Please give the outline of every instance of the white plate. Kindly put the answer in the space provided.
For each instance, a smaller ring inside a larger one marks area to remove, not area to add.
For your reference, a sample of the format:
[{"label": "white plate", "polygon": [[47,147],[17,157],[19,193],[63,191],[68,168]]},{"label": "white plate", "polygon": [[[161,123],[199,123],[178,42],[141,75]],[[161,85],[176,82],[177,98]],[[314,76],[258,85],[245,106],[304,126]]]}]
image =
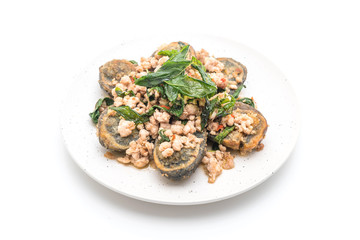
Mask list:
[{"label": "white plate", "polygon": [[[74,161],[91,177],[103,185],[115,191],[130,197],[146,201],[164,204],[185,205],[202,204],[226,199],[242,193],[258,185],[267,179],[279,169],[288,157],[295,145],[299,131],[299,111],[295,95],[288,81],[278,68],[262,55],[243,45],[233,41],[216,37],[191,35],[182,37],[176,36],[156,37],[134,40],[130,42],[123,43],[99,57],[83,72],[79,76],[69,90],[68,97],[64,100],[62,108],[62,131],[66,145]],[[236,157],[234,169],[223,171],[214,184],[209,184],[203,168],[199,167],[195,173],[187,180],[180,182],[174,182],[161,176],[159,172],[151,167],[140,170],[130,166],[125,166],[113,160],[108,160],[103,156],[106,151],[99,143],[95,127],[92,123],[88,114],[92,111],[96,100],[106,95],[98,86],[99,66],[112,59],[126,59],[139,61],[141,56],[150,56],[159,45],[180,40],[190,43],[197,50],[203,48],[216,57],[231,57],[243,63],[248,68],[248,76],[246,82],[247,88],[242,91],[241,96],[254,97],[258,105],[258,110],[262,112],[268,121],[269,126],[266,137],[263,142],[265,146],[262,151],[253,153],[245,157]]]}]

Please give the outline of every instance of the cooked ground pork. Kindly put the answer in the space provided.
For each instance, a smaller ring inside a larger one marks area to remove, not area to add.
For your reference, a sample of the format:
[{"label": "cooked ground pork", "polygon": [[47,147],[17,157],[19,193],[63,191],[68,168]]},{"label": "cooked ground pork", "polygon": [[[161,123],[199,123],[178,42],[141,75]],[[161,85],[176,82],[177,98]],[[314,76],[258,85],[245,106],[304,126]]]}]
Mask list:
[{"label": "cooked ground pork", "polygon": [[[161,143],[159,147],[159,151],[162,152],[162,153],[164,157],[168,157],[172,155],[175,151],[181,151],[182,148],[195,148],[197,144],[201,143],[204,139],[198,138],[192,133],[196,133],[196,129],[194,125],[196,123],[193,121],[189,121],[184,125],[179,121],[175,121],[171,124],[171,128],[164,131],[164,135],[165,135],[170,138],[170,142],[165,142]],[[173,151],[167,150],[164,155],[164,151],[168,149],[169,148],[173,149],[171,150]],[[160,140],[160,135],[159,138]]]},{"label": "cooked ground pork", "polygon": [[159,125],[153,116],[151,116],[150,119],[150,121],[145,123],[145,129],[149,131],[152,138],[155,140],[158,135]]},{"label": "cooked ground pork", "polygon": [[185,104],[184,110],[181,116],[180,115],[180,119],[184,120],[187,119],[191,119],[192,117],[192,120],[196,118],[194,117],[200,113],[199,107],[197,105],[191,104],[187,104],[186,106]]},{"label": "cooked ground pork", "polygon": [[239,129],[240,132],[244,132],[246,134],[252,134],[253,126],[254,121],[252,117],[246,114],[240,113],[240,112],[235,110],[233,113],[234,119],[234,123],[237,129]]},{"label": "cooked ground pork", "polygon": [[205,65],[205,59],[209,57],[209,54],[206,50],[202,49],[201,50],[196,52],[196,56],[198,60],[200,60],[203,65]]},{"label": "cooked ground pork", "polygon": [[160,111],[156,109],[156,110],[153,116],[154,116],[155,120],[160,123],[169,123],[169,122],[171,115],[163,110]]},{"label": "cooked ground pork", "polygon": [[214,72],[219,73],[224,69],[224,64],[212,57],[206,57],[204,61],[204,65],[206,69],[210,72]]},{"label": "cooked ground pork", "polygon": [[154,149],[154,144],[147,141],[149,136],[149,132],[143,129],[141,129],[139,133],[139,139],[135,141],[131,141],[129,145],[131,146],[126,150],[126,156],[117,158],[117,161],[127,164],[128,163],[132,163],[135,167],[142,168],[146,166],[149,162],[152,157],[153,147]]},{"label": "cooked ground pork", "polygon": [[225,77],[223,73],[219,72],[215,72],[217,73],[210,73],[210,76],[215,83],[216,83],[217,87],[224,89],[227,86],[228,82],[227,78]]},{"label": "cooked ground pork", "polygon": [[210,183],[214,183],[217,177],[221,174],[223,169],[230,169],[234,167],[234,157],[229,153],[231,152],[226,152],[226,147],[222,145],[219,145],[219,150],[211,152],[207,152],[205,157],[203,158],[202,162],[205,166],[208,174],[208,182]]},{"label": "cooked ground pork", "polygon": [[134,130],[135,128],[135,123],[131,121],[127,121],[123,119],[121,119],[118,126],[118,131],[121,137],[126,137],[130,135],[131,135],[133,129]]}]

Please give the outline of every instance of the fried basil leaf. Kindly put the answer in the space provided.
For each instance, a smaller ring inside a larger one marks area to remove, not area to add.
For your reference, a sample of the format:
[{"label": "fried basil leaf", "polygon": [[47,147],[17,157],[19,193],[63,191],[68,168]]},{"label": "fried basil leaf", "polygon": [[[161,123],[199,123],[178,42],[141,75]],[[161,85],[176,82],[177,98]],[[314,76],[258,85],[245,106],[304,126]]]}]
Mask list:
[{"label": "fried basil leaf", "polygon": [[212,150],[214,151],[219,150],[219,144],[217,142],[213,142],[212,145]]},{"label": "fried basil leaf", "polygon": [[165,110],[172,114],[178,117],[180,117],[182,114],[184,110],[184,102],[182,98],[179,100],[174,102],[172,106],[171,106],[169,110]]},{"label": "fried basil leaf", "polygon": [[169,113],[178,117],[179,117],[182,115],[184,108],[184,102],[181,98],[179,101],[175,101],[172,106],[164,105],[155,105],[150,108],[148,112],[141,115],[142,116],[149,118],[151,116],[152,116],[155,111],[156,108],[161,110],[161,109]]},{"label": "fried basil leaf", "polygon": [[242,98],[238,100],[236,100],[242,102],[251,106],[254,108],[255,108],[255,104],[253,100],[250,98],[244,97],[246,98]]},{"label": "fried basil leaf", "polygon": [[201,113],[201,128],[202,130],[206,127],[210,114],[213,112],[217,102],[218,102],[218,98],[217,97],[211,100],[207,100],[209,99],[205,98],[205,107]]},{"label": "fried basil leaf", "polygon": [[164,56],[168,56],[170,58],[173,56],[178,54],[179,52],[179,51],[172,49],[174,50],[162,50],[157,53],[159,55]]},{"label": "fried basil leaf", "polygon": [[237,99],[240,93],[243,88],[246,88],[246,86],[242,84],[236,89],[237,90],[233,93],[233,97],[236,99]]},{"label": "fried basil leaf", "polygon": [[168,60],[168,61],[164,63],[160,69],[156,72],[147,74],[148,75],[143,76],[140,78],[135,80],[135,84],[137,85],[149,87],[153,87],[158,85],[179,75],[190,65],[190,61],[185,60],[183,61],[179,61],[177,62]]},{"label": "fried basil leaf", "polygon": [[203,65],[199,60],[194,57],[192,57],[192,59],[191,66],[197,70],[198,70],[203,80],[203,81],[212,86],[216,86],[215,82],[212,81],[210,76],[209,75],[206,71],[205,67]]},{"label": "fried basil leaf", "polygon": [[235,127],[236,126],[230,126],[232,127],[227,127],[215,137],[215,141],[220,144],[221,144],[224,138],[231,132],[232,132]]},{"label": "fried basil leaf", "polygon": [[122,97],[122,98],[128,95],[133,96],[135,96],[134,92],[132,90],[128,91],[122,91],[118,86],[117,88],[116,86],[115,91],[118,97]]},{"label": "fried basil leaf", "polygon": [[186,125],[188,121],[189,120],[181,120],[181,124],[184,125]]},{"label": "fried basil leaf", "polygon": [[232,95],[227,95],[227,97],[220,100],[220,104],[218,112],[216,116],[219,117],[223,117],[232,113],[233,107],[235,106],[236,100]]},{"label": "fried basil leaf", "polygon": [[149,115],[146,113],[141,115],[136,112],[133,110],[128,106],[121,106],[117,107],[111,107],[109,108],[115,111],[126,120],[135,122],[135,124],[144,123],[148,121],[149,121]]},{"label": "fried basil leaf", "polygon": [[163,86],[160,85],[158,86],[153,87],[149,90],[153,89],[159,92],[162,97],[165,95],[165,90]]},{"label": "fried basil leaf", "polygon": [[179,91],[175,88],[170,85],[166,84],[164,86],[164,91],[167,97],[170,102],[174,102],[177,98],[179,93]]},{"label": "fried basil leaf", "polygon": [[93,122],[93,123],[97,124],[98,123],[98,119],[100,115],[100,110],[99,110],[105,100],[106,105],[109,106],[113,104],[114,103],[113,99],[106,97],[101,99],[100,99],[96,102],[94,111],[91,113],[89,113],[89,115],[91,118]]},{"label": "fried basil leaf", "polygon": [[166,81],[166,84],[168,84],[175,88],[181,93],[186,96],[197,98],[203,98],[207,96],[215,94],[217,90],[216,86],[214,86],[210,85],[205,82],[198,79],[192,78],[186,75],[180,75],[170,80]]},{"label": "fried basil leaf", "polygon": [[149,111],[155,110],[153,109],[155,108],[162,109],[167,112],[178,117],[180,117],[182,114],[184,110],[184,103],[183,99],[181,99],[179,100],[174,102],[172,106],[164,105],[155,105],[152,107],[151,107]]},{"label": "fried basil leaf", "polygon": [[158,132],[161,138],[159,141],[160,145],[162,142],[166,142],[164,141],[170,142],[169,136],[168,138],[165,134],[164,135],[165,129],[160,129],[159,132]]},{"label": "fried basil leaf", "polygon": [[178,54],[174,54],[169,60],[174,61],[181,61],[186,60],[186,57],[188,53],[189,49],[189,45],[187,45],[183,47],[182,48]]},{"label": "fried basil leaf", "polygon": [[161,110],[161,109],[169,113],[178,117],[180,117],[182,114],[184,110],[184,103],[183,99],[179,99],[181,100],[174,102],[172,106],[164,105],[155,105],[150,108],[149,111],[141,115],[143,117],[148,119],[148,118],[152,116],[155,111],[156,108]]},{"label": "fried basil leaf", "polygon": [[188,51],[189,47],[188,45],[184,47],[183,47],[179,53],[175,55],[174,55],[167,61],[163,64],[157,72],[147,74],[147,75],[143,76],[140,78],[135,80],[135,84],[142,86],[151,87],[157,86],[158,85],[165,81],[169,80],[176,77],[185,71],[186,68],[190,65],[191,61],[186,60],[186,55]]}]

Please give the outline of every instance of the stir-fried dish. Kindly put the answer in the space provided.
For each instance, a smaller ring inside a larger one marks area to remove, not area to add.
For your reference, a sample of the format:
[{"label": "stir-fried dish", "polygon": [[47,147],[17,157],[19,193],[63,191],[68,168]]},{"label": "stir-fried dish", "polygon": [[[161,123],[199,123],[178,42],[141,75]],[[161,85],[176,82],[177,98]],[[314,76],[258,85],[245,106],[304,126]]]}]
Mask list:
[{"label": "stir-fried dish", "polygon": [[[214,183],[217,177],[221,174],[223,169],[230,169],[234,167],[234,157],[230,149],[235,150],[241,155],[245,155],[255,150],[260,150],[264,147],[261,142],[265,136],[268,125],[265,118],[256,108],[253,98],[241,97],[240,92],[245,87],[244,83],[247,75],[247,70],[245,66],[231,58],[215,58],[203,49],[196,51],[189,44],[182,42],[175,42],[161,46],[149,57],[142,57],[139,64],[133,60],[112,60],[100,67],[99,84],[110,96],[99,99],[90,117],[97,127],[97,131],[100,143],[111,152],[122,152],[123,155],[115,157],[118,162],[125,164],[131,164],[139,168],[144,168],[152,161],[163,176],[175,180],[179,180],[187,178],[197,169],[200,164],[204,165],[210,183]],[[115,156],[108,152],[105,156]]]}]

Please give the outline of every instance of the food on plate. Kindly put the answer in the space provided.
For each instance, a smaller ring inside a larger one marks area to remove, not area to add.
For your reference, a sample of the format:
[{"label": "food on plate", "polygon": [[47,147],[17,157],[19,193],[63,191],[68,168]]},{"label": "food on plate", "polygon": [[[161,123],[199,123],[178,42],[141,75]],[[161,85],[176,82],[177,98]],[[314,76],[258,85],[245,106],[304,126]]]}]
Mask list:
[{"label": "food on plate", "polygon": [[150,57],[142,57],[139,63],[132,60],[113,60],[100,67],[100,85],[110,96],[99,99],[95,106],[95,110],[89,115],[96,125],[100,144],[111,151],[125,153],[120,156],[116,154],[106,154],[121,163],[133,165],[138,168],[144,168],[152,162],[163,176],[173,180],[182,180],[190,177],[200,164],[203,164],[210,183],[214,183],[223,170],[233,168],[235,164],[233,153],[227,149],[235,150],[241,155],[245,155],[255,150],[260,150],[264,147],[262,143],[268,126],[265,118],[256,108],[253,98],[240,97],[241,90],[245,87],[244,83],[246,79],[247,71],[245,66],[231,58],[216,58],[203,49],[196,52],[189,44],[180,41],[160,46]]}]

